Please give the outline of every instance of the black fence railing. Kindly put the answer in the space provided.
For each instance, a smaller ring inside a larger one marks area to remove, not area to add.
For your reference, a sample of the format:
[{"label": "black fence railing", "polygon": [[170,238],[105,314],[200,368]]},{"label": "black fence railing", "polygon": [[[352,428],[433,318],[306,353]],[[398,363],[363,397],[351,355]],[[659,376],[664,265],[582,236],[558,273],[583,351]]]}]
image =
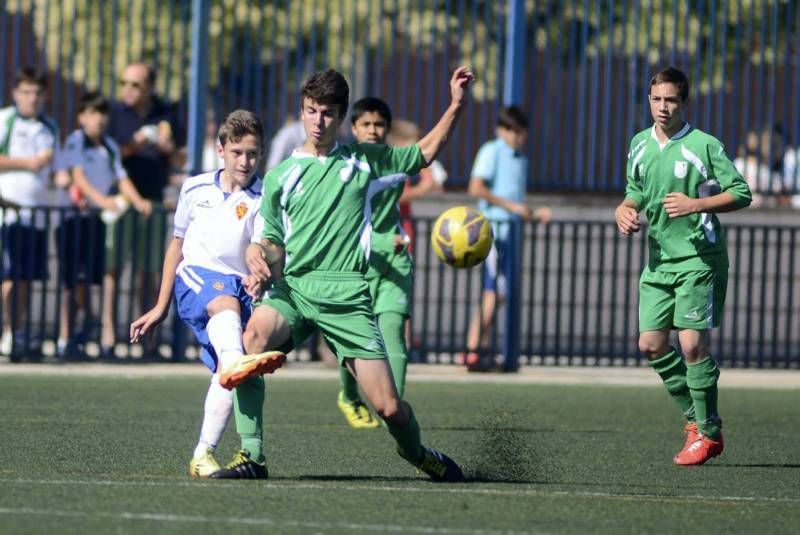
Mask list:
[{"label": "black fence railing", "polygon": [[[0,239],[4,271],[11,269],[3,283],[4,308],[0,311],[3,333],[0,349],[14,359],[57,355],[59,339],[73,342],[91,359],[135,360],[147,357],[163,360],[195,359],[197,351],[186,328],[172,314],[145,345],[128,343],[128,325],[144,309],[152,305],[156,294],[161,262],[171,227],[171,213],[161,209],[146,219],[132,212],[109,225],[94,216],[86,226],[64,224],[79,215],[72,209],[36,208],[31,215],[40,225],[45,247],[32,247],[36,234],[12,233],[13,223],[5,223]],[[639,366],[645,364],[637,349],[638,278],[647,256],[646,232],[628,238],[619,235],[613,221],[557,221],[547,225],[528,223],[520,224],[519,280],[509,288],[509,307],[497,307],[486,353],[501,358],[518,352],[521,365]],[[800,368],[800,277],[798,273],[800,226],[732,225],[726,227],[731,267],[722,327],[712,332],[711,352],[725,367]],[[415,260],[414,312],[410,324],[410,355],[413,362],[458,363],[465,348],[469,324],[478,309],[483,287],[481,267],[459,271],[438,261],[430,246],[431,218],[414,218],[411,246]],[[23,252],[28,257],[15,272],[9,262]],[[74,279],[94,281],[83,292]],[[300,349],[295,358],[309,358],[310,351]],[[44,277],[33,277],[42,267]]]}]

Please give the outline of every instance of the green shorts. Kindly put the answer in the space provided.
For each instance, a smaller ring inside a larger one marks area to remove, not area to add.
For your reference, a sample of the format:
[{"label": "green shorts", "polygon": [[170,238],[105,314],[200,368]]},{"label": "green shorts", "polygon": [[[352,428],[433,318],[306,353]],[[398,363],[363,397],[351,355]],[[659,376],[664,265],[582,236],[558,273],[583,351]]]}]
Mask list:
[{"label": "green shorts", "polygon": [[373,251],[370,256],[370,266],[367,275],[367,281],[372,299],[372,305],[375,316],[387,312],[395,312],[409,317],[411,311],[413,290],[413,263],[408,252],[404,250],[399,253],[386,253]]},{"label": "green shorts", "polygon": [[653,271],[646,266],[640,278],[639,325],[640,332],[658,330],[668,328],[704,330],[719,326],[725,299],[727,286],[727,270],[691,271],[677,273],[669,272]]},{"label": "green shorts", "polygon": [[[290,276],[276,282],[261,301],[256,302],[255,306],[271,306],[288,322],[291,332],[291,345],[298,348],[317,327],[342,364],[344,358],[382,359],[386,357],[385,348],[372,310],[369,290],[363,274],[356,272],[312,272],[297,276]],[[282,347],[284,351],[290,348]]]},{"label": "green shorts", "polygon": [[130,209],[116,221],[107,227],[106,236],[106,248],[107,270],[115,272],[121,271],[133,256],[134,270],[155,273],[160,273],[163,262],[166,245],[167,213],[159,203],[153,202],[153,212],[150,217],[143,217],[134,210]]}]

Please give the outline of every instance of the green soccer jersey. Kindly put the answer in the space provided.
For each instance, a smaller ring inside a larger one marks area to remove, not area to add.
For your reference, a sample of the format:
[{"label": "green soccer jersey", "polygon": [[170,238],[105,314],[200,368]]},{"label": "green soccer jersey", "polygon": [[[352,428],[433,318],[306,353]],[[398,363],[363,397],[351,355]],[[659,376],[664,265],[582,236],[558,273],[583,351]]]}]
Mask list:
[{"label": "green soccer jersey", "polygon": [[376,195],[372,200],[372,225],[373,229],[372,248],[373,253],[390,255],[394,253],[394,239],[398,232],[400,215],[398,205],[399,200],[404,190],[404,182],[400,182],[391,187],[385,189]]},{"label": "green soccer jersey", "polygon": [[699,213],[670,219],[662,203],[669,192],[680,192],[692,198],[706,197],[728,191],[736,200],[736,209],[750,205],[751,194],[747,184],[728,158],[721,143],[713,137],[687,124],[663,146],[656,138],[654,127],[639,132],[632,140],[628,157],[626,198],[635,201],[638,210],[645,210],[649,226],[649,264],[652,270],[671,272],[728,268],[727,248],[718,218],[712,213]]},{"label": "green soccer jersey", "polygon": [[286,250],[285,275],[292,276],[312,271],[367,272],[367,252],[371,245],[372,198],[381,191],[405,180],[408,175],[416,174],[425,162],[418,145],[400,148],[374,144],[337,145],[327,157],[317,157],[297,151],[267,174],[264,180],[264,189],[261,213],[265,221],[263,237]]}]

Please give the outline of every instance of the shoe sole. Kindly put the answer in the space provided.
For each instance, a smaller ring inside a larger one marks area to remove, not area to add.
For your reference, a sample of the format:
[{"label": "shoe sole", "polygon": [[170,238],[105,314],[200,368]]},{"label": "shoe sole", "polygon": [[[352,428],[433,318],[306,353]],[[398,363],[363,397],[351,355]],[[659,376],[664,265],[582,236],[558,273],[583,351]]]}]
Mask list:
[{"label": "shoe sole", "polygon": [[721,455],[724,451],[724,447],[717,452],[711,454],[703,460],[699,462],[684,463],[678,461],[677,456],[673,457],[673,463],[677,466],[700,466],[704,464],[710,460]]},{"label": "shoe sole", "polygon": [[286,360],[286,355],[281,352],[274,351],[262,353],[257,355],[253,355],[253,360],[233,371],[228,373],[222,373],[220,376],[220,385],[229,390],[234,388],[250,377],[258,375],[271,374],[283,365]]},{"label": "shoe sole", "polygon": [[197,472],[195,472],[190,469],[189,472],[190,477],[194,479],[210,479],[212,474],[220,469],[219,467],[218,469],[210,472],[206,474],[202,474]]}]

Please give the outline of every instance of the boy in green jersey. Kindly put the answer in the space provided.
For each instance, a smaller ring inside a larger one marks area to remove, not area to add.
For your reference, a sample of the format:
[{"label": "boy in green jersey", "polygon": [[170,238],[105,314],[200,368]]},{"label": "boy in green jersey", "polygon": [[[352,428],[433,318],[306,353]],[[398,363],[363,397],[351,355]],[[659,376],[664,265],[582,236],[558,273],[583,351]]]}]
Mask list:
[{"label": "boy in green jersey", "polygon": [[[649,84],[649,102],[654,125],[633,137],[628,155],[626,196],[614,213],[619,232],[629,235],[639,230],[638,211],[645,209],[648,222],[649,258],[640,279],[639,330],[639,348],[662,379],[668,392],[677,403],[686,418],[684,447],[672,460],[677,465],[699,465],[723,452],[724,445],[717,405],[719,369],[708,351],[708,330],[719,325],[726,292],[728,263],[726,244],[719,221],[714,214],[744,208],[752,202],[750,190],[725,153],[720,141],[684,122],[684,114],[688,103],[689,85],[684,73],[670,66],[654,75]],[[669,342],[670,329],[677,329],[683,358]]]},{"label": "boy in green jersey", "polygon": [[[357,378],[364,395],[388,427],[402,457],[437,481],[461,481],[464,476],[456,463],[438,451],[422,446],[420,429],[409,404],[399,397],[374,315],[366,274],[371,246],[372,200],[380,191],[405,180],[433,160],[453,130],[463,108],[468,86],[475,77],[466,67],[458,67],[450,80],[451,104],[432,131],[411,147],[398,148],[377,144],[338,145],[335,137],[348,108],[349,88],[342,74],[330,69],[315,74],[303,85],[301,116],[307,135],[306,143],[289,158],[270,171],[265,178],[262,211],[265,225],[260,244],[249,245],[245,255],[252,275],[262,282],[272,279],[272,286],[255,308],[243,338],[249,354],[260,348],[285,348],[302,342],[313,328],[318,328],[341,362]],[[261,451],[247,457],[240,454],[234,462],[214,475],[219,478],[246,478],[249,465],[263,463]],[[250,406],[250,417],[260,422],[262,407],[257,401]],[[252,400],[263,400],[263,382],[253,384]],[[239,387],[241,397],[248,388],[245,383]]]},{"label": "boy in green jersey", "polygon": [[[369,285],[373,309],[385,347],[398,395],[403,398],[407,361],[407,352],[405,336],[405,323],[410,314],[411,296],[413,285],[413,266],[400,225],[398,203],[404,192],[405,182],[399,182],[375,195],[372,201],[372,227],[371,248],[366,278]],[[389,106],[377,97],[366,97],[359,100],[353,105],[351,115],[351,129],[357,143],[385,144],[387,136],[392,127],[392,115]],[[360,398],[357,381],[346,367],[340,367],[340,392],[336,403],[353,428],[374,428],[380,425]]]}]

